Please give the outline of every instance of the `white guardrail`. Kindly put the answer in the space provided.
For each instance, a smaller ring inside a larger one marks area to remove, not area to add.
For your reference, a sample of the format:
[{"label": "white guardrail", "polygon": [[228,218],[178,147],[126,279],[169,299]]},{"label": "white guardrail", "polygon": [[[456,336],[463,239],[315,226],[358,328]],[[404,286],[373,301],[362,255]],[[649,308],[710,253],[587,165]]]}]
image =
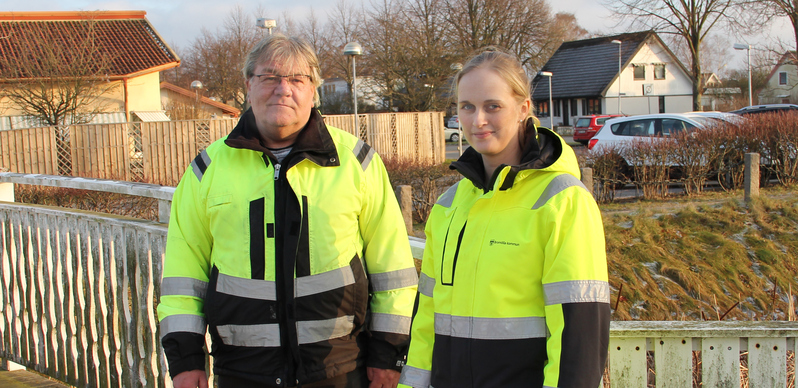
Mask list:
[{"label": "white guardrail", "polygon": [[[156,312],[167,228],[166,224],[106,214],[13,202],[13,184],[30,184],[104,191],[157,198],[163,210],[168,208],[174,188],[135,183],[53,176],[0,173],[0,202],[0,222],[0,357],[77,387],[171,387],[159,339]],[[795,338],[798,334],[796,322],[626,321],[612,322],[609,355],[609,372],[604,387],[690,387],[697,383],[704,387],[786,387],[788,378],[794,379]],[[424,239],[411,238],[413,257],[422,258]]]}]

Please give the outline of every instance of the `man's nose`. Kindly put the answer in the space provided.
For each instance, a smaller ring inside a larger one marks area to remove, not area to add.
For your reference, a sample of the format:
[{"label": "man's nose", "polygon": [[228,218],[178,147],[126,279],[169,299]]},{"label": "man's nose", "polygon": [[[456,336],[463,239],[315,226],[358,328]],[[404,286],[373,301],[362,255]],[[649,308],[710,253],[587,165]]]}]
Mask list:
[{"label": "man's nose", "polygon": [[279,83],[276,85],[274,90],[276,94],[283,95],[290,95],[292,91],[290,82],[289,81],[286,77],[279,77]]}]

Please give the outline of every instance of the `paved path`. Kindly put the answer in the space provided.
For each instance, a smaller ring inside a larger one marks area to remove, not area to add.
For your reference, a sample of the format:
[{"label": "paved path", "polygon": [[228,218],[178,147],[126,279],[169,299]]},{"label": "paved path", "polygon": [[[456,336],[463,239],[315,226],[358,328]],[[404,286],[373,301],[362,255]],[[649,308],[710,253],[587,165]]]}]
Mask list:
[{"label": "paved path", "polygon": [[23,370],[12,371],[0,370],[0,387],[5,388],[69,388],[70,386],[64,384],[53,380],[51,380],[36,373]]}]

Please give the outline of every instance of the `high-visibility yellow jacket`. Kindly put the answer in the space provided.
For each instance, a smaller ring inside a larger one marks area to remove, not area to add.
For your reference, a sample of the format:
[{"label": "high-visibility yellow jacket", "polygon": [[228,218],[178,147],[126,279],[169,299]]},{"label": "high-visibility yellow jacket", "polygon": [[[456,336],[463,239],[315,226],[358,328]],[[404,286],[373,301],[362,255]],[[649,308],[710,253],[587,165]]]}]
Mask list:
[{"label": "high-visibility yellow jacket", "polygon": [[338,129],[326,126],[315,108],[306,127],[301,131],[289,155],[280,164],[258,140],[253,112],[247,111],[227,138],[213,143],[193,161],[175,191],[169,228],[158,312],[162,341],[172,376],[188,370],[205,369],[203,346],[206,327],[212,338],[215,374],[277,387],[319,381],[367,366],[398,369],[404,361],[416,291],[417,276],[401,214],[381,159],[366,143]]},{"label": "high-visibility yellow jacket", "polygon": [[414,318],[407,364],[403,370],[400,383],[417,388],[516,387],[598,387],[606,360],[609,332],[609,289],[602,220],[594,199],[579,180],[578,166],[573,150],[551,131],[542,128],[535,141],[534,126],[528,129],[529,139],[520,166],[500,166],[488,182],[483,177],[481,156],[470,148],[452,165],[466,177],[440,196],[426,224],[427,239],[419,282],[419,306]]}]

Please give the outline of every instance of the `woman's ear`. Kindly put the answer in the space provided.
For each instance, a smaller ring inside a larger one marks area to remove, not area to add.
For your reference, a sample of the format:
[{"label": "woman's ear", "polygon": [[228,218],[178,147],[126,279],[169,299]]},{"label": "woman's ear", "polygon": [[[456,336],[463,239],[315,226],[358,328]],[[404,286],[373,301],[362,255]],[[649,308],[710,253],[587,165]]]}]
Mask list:
[{"label": "woman's ear", "polygon": [[521,103],[521,116],[522,114],[521,120],[522,120],[530,116],[530,113],[532,108],[532,104],[531,100],[528,98]]}]

